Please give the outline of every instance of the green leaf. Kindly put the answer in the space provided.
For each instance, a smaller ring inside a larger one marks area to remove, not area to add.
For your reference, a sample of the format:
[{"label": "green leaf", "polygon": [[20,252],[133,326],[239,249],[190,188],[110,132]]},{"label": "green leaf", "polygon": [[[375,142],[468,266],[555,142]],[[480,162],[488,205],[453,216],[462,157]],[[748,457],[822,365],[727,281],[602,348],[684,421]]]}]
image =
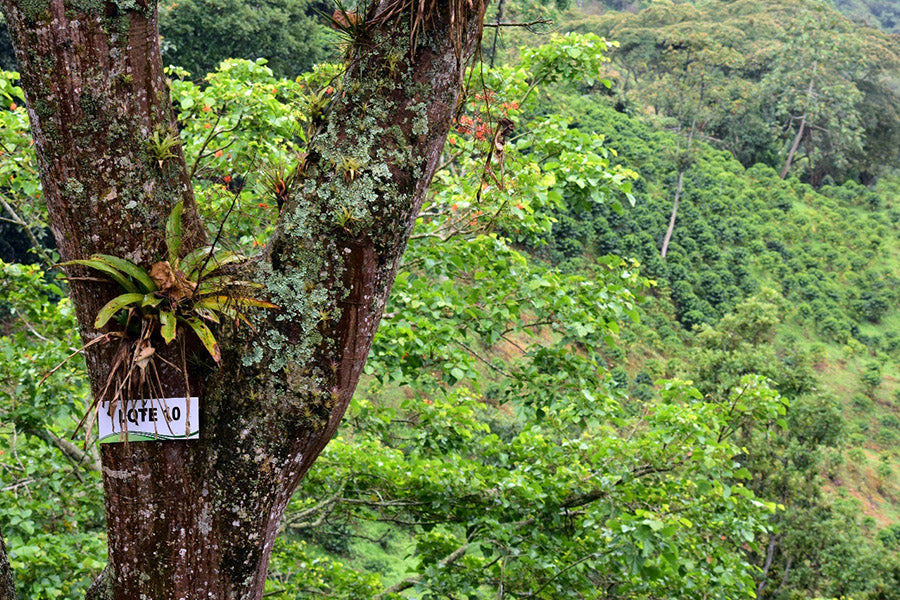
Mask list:
[{"label": "green leaf", "polygon": [[245,260],[247,258],[242,254],[228,251],[216,252],[208,262],[205,267],[202,267],[203,261],[198,266],[198,268],[203,268],[199,276],[201,278],[211,273],[225,265]]},{"label": "green leaf", "polygon": [[141,267],[130,261],[113,256],[104,254],[93,254],[92,258],[102,261],[124,273],[132,278],[140,284],[143,288],[144,293],[148,293],[157,291],[157,287],[147,271]]},{"label": "green leaf", "polygon": [[182,224],[183,202],[179,201],[173,208],[166,223],[166,241],[168,252],[169,263],[173,268],[177,268],[179,255],[181,250],[182,242]]},{"label": "green leaf", "polygon": [[145,294],[141,302],[141,308],[149,306],[155,308],[161,303],[163,299],[153,294]]},{"label": "green leaf", "polygon": [[211,246],[204,246],[194,250],[189,253],[181,260],[180,265],[181,270],[190,278],[193,279],[192,272],[197,270],[212,250]]},{"label": "green leaf", "polygon": [[161,325],[160,334],[168,345],[175,337],[176,331],[177,320],[173,312],[167,311],[160,311],[160,319]]},{"label": "green leaf", "polygon": [[202,296],[211,295],[221,295],[229,288],[262,289],[263,285],[255,282],[240,280],[235,280],[231,275],[223,275],[212,277],[204,278],[199,285],[196,291],[197,294]]},{"label": "green leaf", "polygon": [[217,311],[223,311],[228,308],[232,309],[236,307],[254,307],[278,309],[278,306],[270,302],[253,298],[241,297],[233,297],[221,295],[204,298],[195,304],[198,306]]},{"label": "green leaf", "polygon": [[221,359],[221,353],[216,339],[211,330],[201,320],[192,318],[193,319],[183,319],[193,330],[210,354],[216,363],[220,363]]},{"label": "green leaf", "polygon": [[95,329],[100,329],[120,310],[131,304],[136,304],[143,301],[145,295],[138,293],[127,293],[116,297],[109,301],[98,313],[94,325]]},{"label": "green leaf", "polygon": [[102,272],[108,275],[127,292],[137,293],[138,289],[131,280],[130,280],[118,269],[105,262],[92,258],[94,259],[81,259],[64,262],[57,266],[81,265],[89,267]]},{"label": "green leaf", "polygon": [[[214,253],[212,257],[207,261],[211,249],[210,245],[194,250],[182,259],[181,264],[181,270],[185,272],[189,279],[195,280],[206,276],[224,265],[242,261],[246,259],[245,255],[239,253],[228,251],[219,251]],[[202,268],[202,272],[198,274],[197,271]]]}]

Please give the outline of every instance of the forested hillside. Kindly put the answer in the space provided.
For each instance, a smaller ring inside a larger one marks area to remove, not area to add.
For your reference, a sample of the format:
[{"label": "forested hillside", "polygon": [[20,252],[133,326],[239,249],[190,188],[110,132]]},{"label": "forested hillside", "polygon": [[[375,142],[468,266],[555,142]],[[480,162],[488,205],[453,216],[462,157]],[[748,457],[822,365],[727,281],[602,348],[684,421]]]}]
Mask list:
[{"label": "forested hillside", "polygon": [[[900,598],[900,62],[895,2],[750,1],[541,3],[503,0],[489,7],[482,43],[482,61],[473,65],[428,195],[420,211],[353,402],[338,432],[291,499],[273,546],[266,598],[499,598],[882,600]],[[75,430],[92,406],[72,304],[49,229],[19,76],[0,73],[0,202],[5,236],[0,248],[0,525],[20,599],[82,598],[106,558],[105,511],[96,433]],[[322,117],[357,91],[343,83],[357,13],[315,2],[265,2],[258,21],[289,19],[298,30],[261,35],[239,1],[222,8],[235,21],[211,19],[204,3],[187,0],[161,7],[163,38],[182,65],[167,68],[179,131],[146,142],[148,159],[163,166],[175,146],[185,154],[200,214],[235,263],[267,256],[274,222],[293,192],[311,186],[306,157],[321,152]],[[212,337],[253,323],[273,282],[241,282],[254,296],[197,305]],[[373,167],[367,154],[335,157],[333,186],[353,187]],[[361,231],[371,217],[350,203],[316,217],[341,232]],[[103,309],[126,335],[132,314],[155,314],[144,298]],[[88,274],[132,285],[129,266],[100,260]],[[211,39],[238,32],[221,58],[193,27],[201,25]],[[212,342],[200,336],[196,360],[208,360]],[[323,328],[334,316],[319,311],[309,328]],[[167,244],[181,242],[171,216]],[[311,286],[292,292],[315,297],[324,292]],[[360,129],[362,138],[397,135]],[[401,56],[388,77],[402,78]]]}]

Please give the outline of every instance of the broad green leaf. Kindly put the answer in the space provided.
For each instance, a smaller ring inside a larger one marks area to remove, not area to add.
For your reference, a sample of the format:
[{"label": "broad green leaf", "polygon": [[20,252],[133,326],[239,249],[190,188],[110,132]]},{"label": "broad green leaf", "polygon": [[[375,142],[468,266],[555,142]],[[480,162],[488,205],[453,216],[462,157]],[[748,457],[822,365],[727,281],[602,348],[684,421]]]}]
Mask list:
[{"label": "broad green leaf", "polygon": [[168,259],[173,268],[177,268],[179,255],[181,250],[182,240],[182,222],[183,202],[177,202],[173,208],[169,216],[166,226],[166,241],[168,252]]},{"label": "broad green leaf", "polygon": [[220,276],[210,277],[203,279],[197,289],[197,294],[202,295],[221,295],[229,288],[245,288],[260,289],[264,287],[262,284],[241,280],[235,280],[230,276],[224,275]]},{"label": "broad green leaf", "polygon": [[180,267],[190,279],[196,279],[193,276],[194,272],[202,265],[211,251],[211,246],[203,246],[192,251],[183,258],[180,263]]},{"label": "broad green leaf", "polygon": [[168,345],[175,337],[177,320],[173,312],[162,310],[164,311],[160,311],[160,319],[161,325],[160,334]]},{"label": "broad green leaf", "polygon": [[155,308],[161,303],[163,299],[153,294],[145,294],[141,302],[141,308],[149,306]]},{"label": "broad green leaf", "polygon": [[138,289],[133,282],[118,269],[103,261],[94,258],[90,259],[81,259],[64,262],[57,266],[81,265],[89,267],[102,272],[108,275],[127,292],[133,293],[137,293]]},{"label": "broad green leaf", "polygon": [[192,318],[190,319],[181,319],[191,327],[217,364],[221,361],[221,353],[216,338],[210,329],[199,319]]},{"label": "broad green leaf", "polygon": [[116,297],[109,301],[98,313],[94,325],[95,329],[100,329],[120,310],[131,304],[137,304],[143,301],[145,295],[138,293],[127,293]]},{"label": "broad green leaf", "polygon": [[94,254],[91,258],[100,260],[121,271],[134,279],[142,286],[145,293],[155,292],[158,288],[146,270],[130,261],[113,256],[104,254]]},{"label": "broad green leaf", "polygon": [[222,251],[214,254],[204,268],[202,260],[198,267],[203,269],[198,277],[202,278],[225,265],[245,260],[247,258],[242,254],[229,251]]}]

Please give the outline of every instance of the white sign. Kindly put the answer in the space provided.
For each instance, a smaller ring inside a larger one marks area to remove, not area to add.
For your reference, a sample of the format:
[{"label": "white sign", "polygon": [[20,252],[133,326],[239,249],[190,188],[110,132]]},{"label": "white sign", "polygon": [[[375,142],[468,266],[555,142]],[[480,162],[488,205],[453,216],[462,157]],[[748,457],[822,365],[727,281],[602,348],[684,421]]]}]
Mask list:
[{"label": "white sign", "polygon": [[144,400],[131,400],[118,404],[112,415],[107,402],[102,403],[98,409],[99,443],[126,442],[126,433],[128,442],[198,439],[200,418],[198,396],[187,399],[182,397]]}]

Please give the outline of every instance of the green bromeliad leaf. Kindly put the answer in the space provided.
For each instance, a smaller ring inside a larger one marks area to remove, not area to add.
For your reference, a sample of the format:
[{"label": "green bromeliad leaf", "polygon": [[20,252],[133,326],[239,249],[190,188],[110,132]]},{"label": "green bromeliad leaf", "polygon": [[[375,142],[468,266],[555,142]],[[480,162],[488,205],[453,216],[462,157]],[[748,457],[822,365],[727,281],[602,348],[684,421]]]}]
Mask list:
[{"label": "green bromeliad leaf", "polygon": [[167,344],[171,342],[175,338],[177,321],[175,314],[173,312],[162,310],[159,315],[161,324],[160,333]]},{"label": "green bromeliad leaf", "polygon": [[140,304],[144,299],[144,294],[136,293],[127,293],[118,296],[109,301],[98,313],[97,317],[94,324],[95,328],[100,329],[118,312],[129,305],[134,304]]},{"label": "green bromeliad leaf", "polygon": [[113,256],[104,254],[95,254],[90,258],[103,262],[129,276],[142,286],[144,293],[148,293],[156,291],[157,287],[147,271],[141,267],[130,261]]},{"label": "green bromeliad leaf", "polygon": [[61,263],[57,266],[64,266],[77,265],[89,267],[106,274],[122,287],[122,289],[128,292],[137,293],[138,289],[134,283],[118,269],[103,261],[94,258],[90,259],[78,259]]},{"label": "green bromeliad leaf", "polygon": [[194,250],[189,253],[180,261],[178,266],[189,278],[193,279],[192,275],[203,263],[212,250],[211,246],[204,246]]},{"label": "green bromeliad leaf", "polygon": [[201,320],[194,318],[179,318],[184,322],[191,327],[217,364],[221,361],[221,353],[216,338],[210,329]]}]

